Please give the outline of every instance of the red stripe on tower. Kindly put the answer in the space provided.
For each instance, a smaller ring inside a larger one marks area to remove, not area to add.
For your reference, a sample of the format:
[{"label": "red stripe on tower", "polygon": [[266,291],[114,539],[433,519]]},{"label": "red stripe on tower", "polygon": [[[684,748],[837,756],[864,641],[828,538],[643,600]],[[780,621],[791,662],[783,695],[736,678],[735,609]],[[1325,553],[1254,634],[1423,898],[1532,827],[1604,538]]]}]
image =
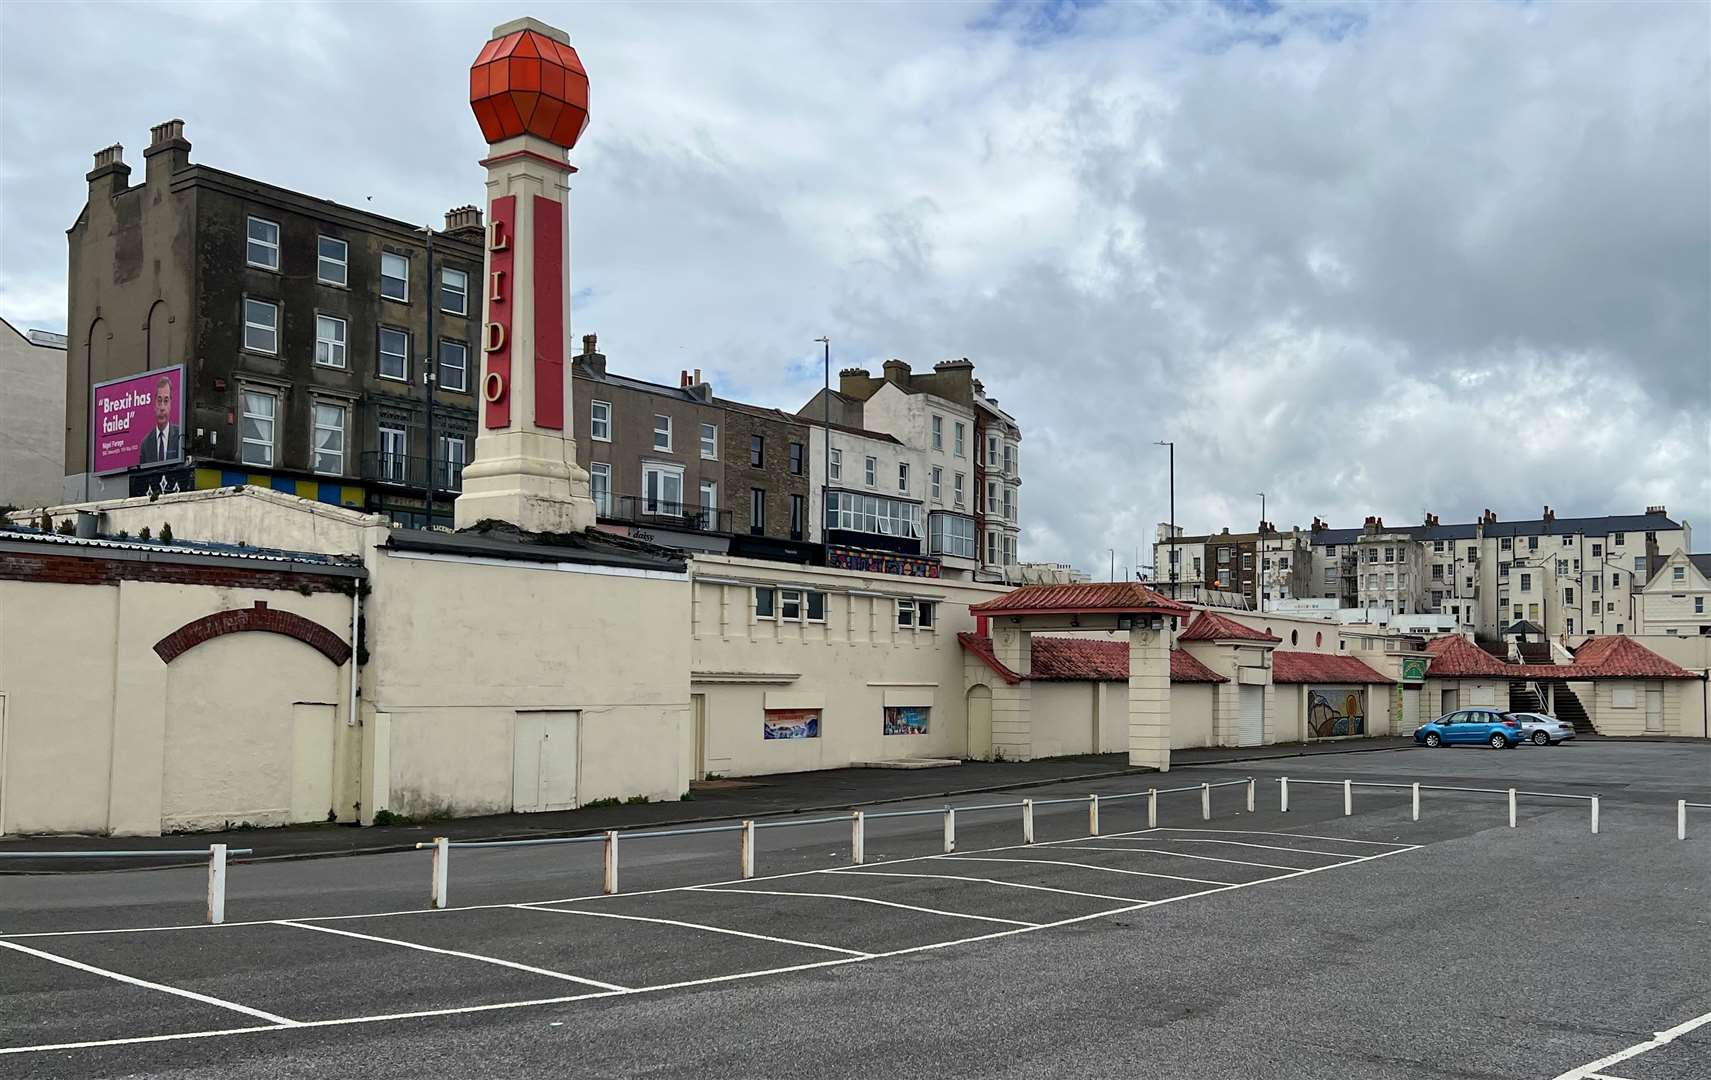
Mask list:
[{"label": "red stripe on tower", "polygon": [[534,422],[537,427],[556,430],[564,429],[564,359],[565,345],[564,208],[558,201],[535,195],[533,208],[535,304],[534,308],[535,378]]},{"label": "red stripe on tower", "polygon": [[516,197],[508,195],[493,200],[490,209],[487,261],[486,321],[483,334],[484,372],[481,389],[484,402],[483,428],[489,430],[506,429],[512,424],[510,404],[513,270],[514,266],[514,230],[516,215]]}]

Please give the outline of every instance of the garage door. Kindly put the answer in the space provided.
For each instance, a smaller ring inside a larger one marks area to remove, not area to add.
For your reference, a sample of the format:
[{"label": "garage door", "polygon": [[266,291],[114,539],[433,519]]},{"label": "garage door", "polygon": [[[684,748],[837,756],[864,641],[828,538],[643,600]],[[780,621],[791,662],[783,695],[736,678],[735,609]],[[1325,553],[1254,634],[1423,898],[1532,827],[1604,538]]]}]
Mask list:
[{"label": "garage door", "polygon": [[535,812],[568,809],[576,807],[578,724],[579,713],[572,710],[516,713],[514,736],[513,807],[516,812]]},{"label": "garage door", "polygon": [[1401,729],[1396,734],[1410,734],[1421,724],[1420,713],[1421,690],[1416,687],[1403,689]]},{"label": "garage door", "polygon": [[1264,687],[1255,685],[1243,685],[1239,687],[1240,713],[1238,732],[1238,746],[1259,746],[1263,740],[1264,706]]}]

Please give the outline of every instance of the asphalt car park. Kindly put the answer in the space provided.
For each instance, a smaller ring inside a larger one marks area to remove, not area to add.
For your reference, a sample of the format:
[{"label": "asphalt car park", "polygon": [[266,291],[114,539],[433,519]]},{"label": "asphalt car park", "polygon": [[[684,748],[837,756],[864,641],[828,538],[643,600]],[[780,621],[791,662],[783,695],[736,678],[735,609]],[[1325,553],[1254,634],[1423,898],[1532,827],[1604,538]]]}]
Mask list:
[{"label": "asphalt car park", "polygon": [[[1706,800],[1711,745],[1586,742],[1548,749],[1401,751],[1172,771],[1160,788],[1255,778],[1253,813],[1241,785],[1214,789],[1208,821],[1194,791],[1161,797],[1155,829],[1133,785],[1035,790],[1035,843],[1025,843],[1014,808],[958,813],[955,851],[945,852],[938,814],[868,821],[864,862],[852,864],[847,822],[760,830],[754,877],[742,878],[733,832],[623,841],[622,890],[604,895],[598,844],[451,851],[448,908],[426,909],[430,861],[426,853],[233,866],[227,925],[199,923],[200,872],[184,870],[0,878],[0,1076],[563,1076],[1117,1076],[1617,1076],[1640,1080],[1706,1075],[1711,1025],[1666,1033],[1711,1012],[1711,810],[1676,840],[1676,799]],[[1502,795],[1428,791],[1413,821],[1406,789],[1356,787],[1349,815],[1338,784],[1344,781],[1599,794],[1604,820],[1593,834],[1582,803],[1522,798],[1512,829]],[[1086,805],[1047,800],[1101,794],[1100,835],[1091,836]],[[1602,1073],[1588,1066],[1654,1041]],[[1278,780],[1293,780],[1289,812],[1279,810]]]}]

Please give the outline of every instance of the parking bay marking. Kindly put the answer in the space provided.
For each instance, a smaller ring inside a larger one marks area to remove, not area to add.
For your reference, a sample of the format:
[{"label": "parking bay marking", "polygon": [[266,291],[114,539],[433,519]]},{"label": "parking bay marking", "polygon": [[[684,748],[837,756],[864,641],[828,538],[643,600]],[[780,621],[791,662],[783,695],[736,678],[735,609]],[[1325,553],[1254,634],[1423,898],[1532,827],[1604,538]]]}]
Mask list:
[{"label": "parking bay marking", "polygon": [[[1157,848],[1133,847],[1109,847],[1077,844],[1065,850],[1081,850],[1148,853],[1165,855],[1188,859],[1282,870],[1294,870],[1302,868],[1280,864],[1273,864],[1206,856]],[[1099,837],[1098,839],[1124,839],[1121,837],[1111,838]]]},{"label": "parking bay marking", "polygon": [[60,965],[139,987],[157,991],[269,1021],[273,1025],[282,1027],[297,1026],[299,1022],[241,1004],[179,988],[138,978],[11,942],[0,941],[0,947],[26,954]]},{"label": "parking bay marking", "polygon": [[767,935],[678,920],[590,910],[586,909],[553,907],[537,904],[518,904],[513,906],[518,909],[600,918],[605,918],[673,926],[805,948],[828,951],[865,959],[872,958],[874,954],[866,952],[800,940]]},{"label": "parking bay marking", "polygon": [[471,960],[609,991],[625,991],[631,988],[484,955],[430,946],[406,940],[369,935],[341,929],[279,919],[276,924],[300,929],[370,941],[420,951]]},{"label": "parking bay marking", "polygon": [[1711,1023],[1711,1011],[1663,1031],[1656,1032],[1652,1038],[1600,1059],[1558,1075],[1554,1080],[1590,1080],[1603,1074],[1602,1070],[1666,1045],[1706,1024]]},{"label": "parking bay marking", "polygon": [[[222,1029],[198,1032],[126,1037],[69,1043],[0,1048],[0,1056],[15,1054],[222,1037],[292,1028],[335,1027],[497,1011],[688,988],[864,962],[860,957],[841,958],[617,991],[601,991],[561,997],[291,1023],[284,1025]],[[909,947],[871,955],[877,960],[991,940],[1090,921],[1181,901],[1327,871],[1417,850],[1420,845],[1408,845],[1372,855],[1353,857],[1344,862],[1295,871],[1283,875],[1173,896],[1155,901],[1137,901],[1120,907],[1043,924],[1020,926],[969,937]],[[1570,1074],[1557,1080],[1589,1080],[1586,1073]],[[804,872],[809,873],[838,873],[837,869]],[[1612,1064],[1615,1058],[1593,1064],[1597,1066]],[[656,892],[685,891],[677,887]],[[270,921],[253,925],[271,925]],[[491,907],[514,905],[481,905]]]},{"label": "parking bay marking", "polygon": [[827,871],[841,876],[846,875],[912,879],[956,881],[987,884],[1095,899],[1108,900],[1123,903],[1138,903],[1143,902],[1136,898],[1092,893],[1031,884],[960,875],[906,873],[845,869]]},{"label": "parking bay marking", "polygon": [[1345,852],[1330,852],[1247,842],[1185,837],[1159,838],[1168,842],[1186,842],[1228,845],[1313,855],[1339,859],[1361,858]]},{"label": "parking bay marking", "polygon": [[945,861],[958,862],[982,862],[1062,866],[1088,870],[1114,873],[1206,885],[1221,886],[1235,883],[1152,873],[1063,860],[1014,858],[995,858],[976,856],[952,856]]},{"label": "parking bay marking", "polygon": [[[1025,929],[1038,929],[1050,924],[1044,924],[943,910],[868,897],[826,893],[695,886],[690,891],[710,892],[725,894],[745,894],[786,897],[802,897],[820,899],[836,899],[864,903],[956,918],[1005,924]],[[876,957],[887,954],[870,954]]]}]

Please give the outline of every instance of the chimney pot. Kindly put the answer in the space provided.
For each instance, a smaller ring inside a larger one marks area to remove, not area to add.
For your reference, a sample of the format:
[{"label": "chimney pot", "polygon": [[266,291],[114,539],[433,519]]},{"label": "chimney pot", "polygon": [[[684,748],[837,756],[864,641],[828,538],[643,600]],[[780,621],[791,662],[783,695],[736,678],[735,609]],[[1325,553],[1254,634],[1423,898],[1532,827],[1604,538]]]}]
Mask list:
[{"label": "chimney pot", "polygon": [[690,376],[687,369],[680,369],[680,388],[687,388],[691,385]]},{"label": "chimney pot", "polygon": [[910,365],[902,360],[894,358],[884,362],[883,367],[884,380],[900,385],[905,385],[908,381],[911,371]]},{"label": "chimney pot", "polygon": [[123,161],[123,145],[116,143],[95,152],[93,169],[86,176],[86,181],[90,184],[91,202],[97,195],[109,200],[128,190],[128,180],[131,170]]},{"label": "chimney pot", "polygon": [[94,168],[99,169],[114,165],[123,165],[123,145],[116,143],[96,151],[94,157]]},{"label": "chimney pot", "polygon": [[174,118],[151,127],[151,148],[173,140],[181,139],[183,135],[184,121],[178,118]]},{"label": "chimney pot", "polygon": [[583,351],[585,355],[594,354],[597,350],[597,335],[592,333],[583,335],[582,339],[583,345]]},{"label": "chimney pot", "polygon": [[472,205],[464,205],[447,211],[445,215],[445,231],[449,233],[465,230],[480,230],[482,226],[482,214],[480,209]]}]

